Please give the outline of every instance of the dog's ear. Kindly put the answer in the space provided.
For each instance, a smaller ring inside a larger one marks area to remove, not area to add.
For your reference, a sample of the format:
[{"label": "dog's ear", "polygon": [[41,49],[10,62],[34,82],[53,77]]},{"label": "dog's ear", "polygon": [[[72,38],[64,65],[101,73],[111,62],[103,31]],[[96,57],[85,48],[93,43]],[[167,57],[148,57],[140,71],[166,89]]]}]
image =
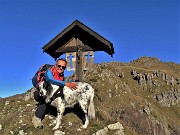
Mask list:
[{"label": "dog's ear", "polygon": [[48,82],[44,81],[43,86],[44,90],[45,89],[47,88],[47,83]]},{"label": "dog's ear", "polygon": [[52,85],[47,83],[47,91],[51,91],[53,89]]},{"label": "dog's ear", "polygon": [[52,85],[46,82],[46,87],[47,95],[50,95],[53,88]]}]

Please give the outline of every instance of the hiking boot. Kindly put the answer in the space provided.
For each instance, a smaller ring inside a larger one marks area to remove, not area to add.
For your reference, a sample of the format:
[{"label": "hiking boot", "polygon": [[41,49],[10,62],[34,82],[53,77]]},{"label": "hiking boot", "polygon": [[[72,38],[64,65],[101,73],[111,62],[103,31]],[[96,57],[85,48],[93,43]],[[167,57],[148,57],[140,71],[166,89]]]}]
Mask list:
[{"label": "hiking boot", "polygon": [[32,122],[35,128],[37,128],[42,129],[43,127],[43,125],[40,118],[39,118],[34,115],[32,119]]}]

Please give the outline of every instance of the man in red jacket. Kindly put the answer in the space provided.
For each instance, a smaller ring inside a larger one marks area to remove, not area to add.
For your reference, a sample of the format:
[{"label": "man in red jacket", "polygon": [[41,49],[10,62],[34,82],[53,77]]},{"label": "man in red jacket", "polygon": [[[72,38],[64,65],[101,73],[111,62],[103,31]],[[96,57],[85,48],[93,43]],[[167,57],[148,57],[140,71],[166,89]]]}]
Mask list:
[{"label": "man in red jacket", "polygon": [[[61,59],[61,58],[57,60],[56,64],[49,69],[47,71],[45,74],[44,79],[47,83],[57,85],[61,87],[63,91],[63,87],[66,86],[73,90],[77,89],[76,88],[76,83],[72,81],[67,82],[65,77],[64,76],[64,70],[66,69],[67,61],[65,59]],[[41,96],[40,95],[38,90],[34,92],[34,98],[38,103],[39,101],[38,107],[37,105],[37,109],[35,113],[35,114],[32,119],[32,122],[35,128],[43,128],[43,126],[42,121],[44,117],[47,110],[47,105],[44,98]]]}]

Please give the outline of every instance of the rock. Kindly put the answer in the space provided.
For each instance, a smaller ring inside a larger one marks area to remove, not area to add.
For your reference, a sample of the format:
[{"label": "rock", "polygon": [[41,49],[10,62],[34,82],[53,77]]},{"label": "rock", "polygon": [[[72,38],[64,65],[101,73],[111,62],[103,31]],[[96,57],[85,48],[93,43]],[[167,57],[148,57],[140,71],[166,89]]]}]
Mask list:
[{"label": "rock", "polygon": [[166,74],[165,73],[161,73],[161,77],[164,81],[165,80]]},{"label": "rock", "polygon": [[0,131],[4,129],[3,128],[1,124],[0,125]]},{"label": "rock", "polygon": [[162,96],[163,95],[159,94],[157,95],[156,96],[156,100],[161,101],[162,100]]},{"label": "rock", "polygon": [[124,135],[124,132],[121,130],[117,130],[116,132],[111,135]]},{"label": "rock", "polygon": [[25,105],[28,107],[33,106],[30,104]]},{"label": "rock", "polygon": [[119,77],[119,78],[123,78],[124,77],[124,73],[116,72],[115,71],[115,75]]},{"label": "rock", "polygon": [[26,133],[22,130],[20,130],[19,133],[19,135],[27,135],[27,133]]},{"label": "rock", "polygon": [[23,122],[22,119],[18,122],[21,123]]},{"label": "rock", "polygon": [[35,112],[36,110],[37,109],[32,109],[32,112]]},{"label": "rock", "polygon": [[116,122],[118,123],[108,125],[108,129],[112,130],[116,130],[119,129],[124,130],[124,127],[119,123],[121,122]]},{"label": "rock", "polygon": [[148,73],[148,77],[147,75],[140,74],[142,73],[137,73],[137,71],[136,70],[132,70],[131,73],[132,76],[133,74],[133,79],[138,81],[138,84],[141,85],[141,88],[142,86],[143,90],[147,90],[147,80],[150,82],[148,82],[151,86],[152,82],[151,77]]},{"label": "rock", "polygon": [[109,93],[109,98],[112,98],[112,93]]},{"label": "rock", "polygon": [[170,130],[168,130],[168,125],[164,124],[160,121],[155,118],[156,117],[150,116],[149,118],[153,125],[154,125],[154,129],[152,133],[154,135],[155,135],[162,132],[163,134],[164,135],[171,135]]},{"label": "rock", "polygon": [[137,71],[136,70],[132,70],[131,73],[132,76],[134,80],[137,80],[139,85],[141,86],[143,90],[154,91],[153,88],[153,86],[151,85],[159,86],[163,85],[163,81],[165,81],[167,85],[169,85],[176,86],[174,85],[178,84],[178,79],[174,79],[173,77],[169,75],[164,73],[157,70],[156,70],[151,73],[137,73]]},{"label": "rock", "polygon": [[150,73],[146,73],[145,76],[146,83],[149,91],[153,90],[152,89],[152,83],[153,85],[152,81],[152,77]]},{"label": "rock", "polygon": [[172,90],[168,92],[161,93],[156,95],[155,98],[158,102],[159,103],[163,106],[170,107],[172,105],[178,105],[180,101],[180,89],[172,88]]},{"label": "rock", "polygon": [[77,131],[80,132],[81,130],[81,128],[78,128]]},{"label": "rock", "polygon": [[131,76],[132,75],[134,80],[138,80],[137,75],[138,77],[138,74],[136,70],[132,70],[131,72]]},{"label": "rock", "polygon": [[115,89],[118,90],[118,84],[115,84]]},{"label": "rock", "polygon": [[59,130],[56,130],[54,133],[54,135],[65,135],[65,133]]},{"label": "rock", "polygon": [[69,127],[72,126],[72,122],[68,122]]},{"label": "rock", "polygon": [[152,109],[151,104],[149,104],[145,106],[144,105],[143,112],[149,115],[150,114]]},{"label": "rock", "polygon": [[101,129],[96,132],[95,135],[107,135],[108,133],[108,128],[106,127],[103,129]]},{"label": "rock", "polygon": [[174,86],[176,82],[174,78],[171,76],[166,74],[165,78],[167,85],[170,85]]},{"label": "rock", "polygon": [[153,72],[153,76],[156,77],[160,77],[160,71],[158,70],[154,70]]},{"label": "rock", "polygon": [[153,85],[160,87],[161,86],[161,82],[157,80],[152,80]]},{"label": "rock", "polygon": [[[93,135],[108,135],[110,131],[111,132],[112,130],[113,135],[124,135],[124,130],[123,132],[124,128],[118,121],[117,123],[108,125],[108,126],[103,128],[103,129],[98,130],[96,133],[92,134]],[[113,132],[114,130],[114,134]]]},{"label": "rock", "polygon": [[7,105],[9,105],[9,101],[6,101],[5,103],[5,107]]},{"label": "rock", "polygon": [[12,131],[10,131],[10,134],[14,135],[14,132]]}]

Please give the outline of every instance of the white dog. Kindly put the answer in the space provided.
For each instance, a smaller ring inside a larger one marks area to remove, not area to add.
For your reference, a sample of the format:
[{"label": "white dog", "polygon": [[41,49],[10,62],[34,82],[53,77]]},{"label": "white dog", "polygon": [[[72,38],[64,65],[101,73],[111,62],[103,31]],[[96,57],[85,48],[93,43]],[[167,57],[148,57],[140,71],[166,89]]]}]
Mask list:
[{"label": "white dog", "polygon": [[[66,107],[74,107],[75,104],[79,103],[80,106],[85,114],[85,122],[83,126],[82,124],[82,128],[87,128],[87,127],[89,123],[89,118],[95,119],[95,112],[93,100],[94,96],[94,89],[87,83],[77,82],[77,89],[75,90],[71,90],[69,87],[65,86],[64,85],[63,92],[63,97],[58,97],[53,100],[51,104],[57,108],[57,113],[56,124],[53,130],[54,130],[60,127],[62,117]],[[59,86],[51,84],[52,88],[51,92],[47,95],[47,91],[44,89],[44,85],[42,85],[46,82],[43,82],[39,85],[40,91],[43,95],[47,96],[46,102],[50,102],[50,99],[59,88]]]}]

